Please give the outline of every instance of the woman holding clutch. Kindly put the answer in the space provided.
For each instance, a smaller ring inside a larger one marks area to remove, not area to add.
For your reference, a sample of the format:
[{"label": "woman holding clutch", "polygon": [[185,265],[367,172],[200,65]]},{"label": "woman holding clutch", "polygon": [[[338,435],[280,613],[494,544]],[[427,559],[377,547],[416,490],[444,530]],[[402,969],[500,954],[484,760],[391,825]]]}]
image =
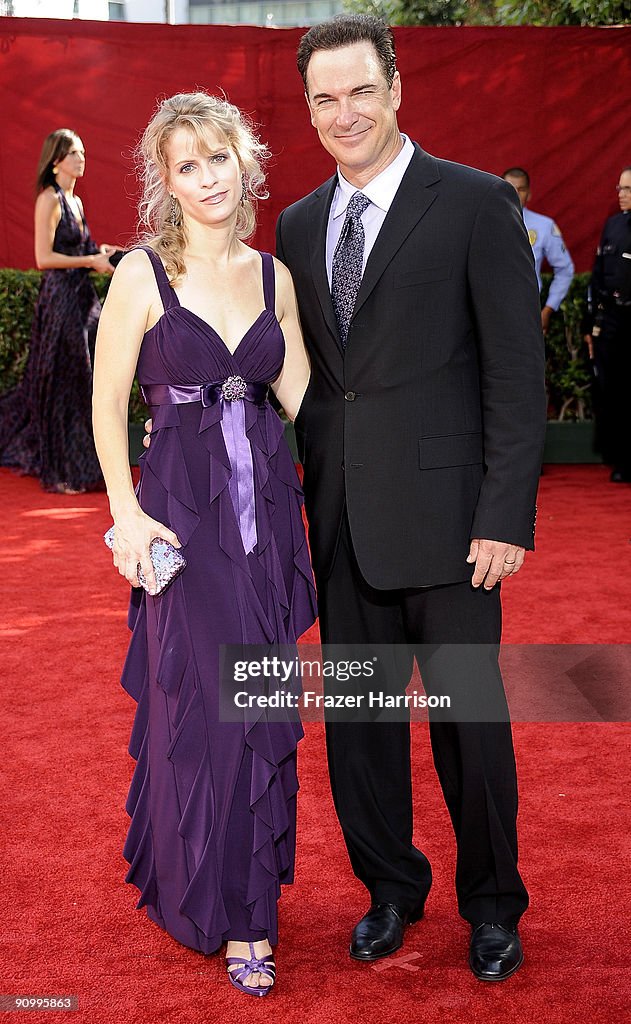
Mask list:
[{"label": "woman holding clutch", "polygon": [[[267,152],[236,107],[206,93],[180,94],[163,101],[143,135],[144,195],[140,212],[150,232],[146,242],[124,257],[116,271],[101,318],[96,351],[94,429],[114,521],[114,563],[135,587],[139,565],[149,588],[132,601],[132,638],[122,683],[138,702],[130,749],[137,762],[128,802],[131,824],[124,852],[131,866],[126,879],[138,886],[149,917],[183,944],[208,954],[227,944],[229,979],[240,991],[263,997],[276,977],[271,947],[278,940],[277,905],[281,884],[293,880],[297,781],[296,748],[302,727],[295,721],[219,720],[219,661],[221,644],[292,644],[315,620],[314,592],[301,512],[302,493],[280,420],[266,399],[270,386],[291,418],[296,413],[310,376],[289,272],[271,256],[244,244],[254,230],[256,201],[265,195],[262,164]],[[142,458],[141,481],[134,494],[127,456],[127,401],[136,371],[154,421],[151,449]],[[149,545],[158,536],[183,553],[187,567],[158,595]]]}]

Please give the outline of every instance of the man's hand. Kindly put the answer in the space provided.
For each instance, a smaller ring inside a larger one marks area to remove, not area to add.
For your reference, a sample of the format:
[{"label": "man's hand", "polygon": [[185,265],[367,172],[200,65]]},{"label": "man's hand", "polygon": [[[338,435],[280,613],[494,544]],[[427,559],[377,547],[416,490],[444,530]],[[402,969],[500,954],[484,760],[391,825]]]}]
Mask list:
[{"label": "man's hand", "polygon": [[144,422],[144,428],[146,432],[143,438],[143,443],[144,447],[148,449],[151,443],[152,419],[150,418]]},{"label": "man's hand", "polygon": [[505,542],[480,539],[472,539],[467,562],[476,563],[471,585],[477,588],[484,582],[484,589],[489,590],[499,581],[518,572],[524,562],[525,554],[525,549]]},{"label": "man's hand", "polygon": [[548,334],[550,326],[550,322],[552,315],[554,311],[552,307],[545,305],[542,310],[541,315],[542,331],[545,337]]}]

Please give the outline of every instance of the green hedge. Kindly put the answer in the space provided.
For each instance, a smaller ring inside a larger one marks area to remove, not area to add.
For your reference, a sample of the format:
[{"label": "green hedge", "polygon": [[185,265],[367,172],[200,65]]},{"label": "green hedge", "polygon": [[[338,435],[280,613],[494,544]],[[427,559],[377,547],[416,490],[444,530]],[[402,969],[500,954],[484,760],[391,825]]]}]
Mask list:
[{"label": "green hedge", "polygon": [[[587,347],[583,339],[583,330],[586,317],[586,297],[590,274],[576,274],[559,312],[552,317],[550,330],[546,340],[546,382],[548,397],[548,420],[579,421],[593,418],[592,397],[592,374]],[[550,275],[543,275],[545,295],[550,281]]]},{"label": "green hedge", "polygon": [[[588,274],[576,275],[561,312],[553,317],[550,331],[546,343],[548,404],[548,419],[582,420],[591,418],[591,374],[586,347],[582,338],[582,326],[585,315],[585,299]],[[27,358],[32,316],[40,279],[40,272],[0,269],[0,393],[6,391],[20,379]],[[145,408],[134,381],[130,402],[130,422],[142,422],[145,416]],[[92,275],[99,297],[104,298],[110,279],[104,275]],[[549,280],[544,274],[544,287]]]},{"label": "green hedge", "polygon": [[[10,269],[0,269],[0,395],[19,382],[27,360],[33,311],[39,288],[41,272],[34,270],[25,271]],[[146,409],[139,392],[138,383],[134,381],[130,398],[129,421],[142,423],[146,417]],[[110,279],[109,275],[92,274],[92,279],[99,298],[103,301],[107,293]]]},{"label": "green hedge", "polygon": [[17,271],[3,268],[0,272],[0,393],[3,393],[19,381],[27,360],[31,326],[32,312],[39,288],[40,273],[36,271]]}]

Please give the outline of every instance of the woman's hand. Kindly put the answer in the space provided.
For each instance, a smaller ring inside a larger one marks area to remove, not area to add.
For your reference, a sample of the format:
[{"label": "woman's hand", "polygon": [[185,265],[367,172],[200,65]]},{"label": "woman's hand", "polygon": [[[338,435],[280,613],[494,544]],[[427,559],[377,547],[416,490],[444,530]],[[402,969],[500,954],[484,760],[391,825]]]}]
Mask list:
[{"label": "woman's hand", "polygon": [[153,427],[153,422],[151,417],[144,422],[144,428],[146,432],[143,438],[142,444],[145,448],[149,449],[151,442],[151,434]]},{"label": "woman's hand", "polygon": [[139,510],[116,517],[113,548],[113,561],[120,574],[125,577],[132,586],[136,588],[140,586],[137,573],[139,563],[147,582],[150,594],[155,594],[156,586],[155,574],[150,556],[150,543],[154,538],[159,537],[169,542],[177,548],[181,546],[177,534]]},{"label": "woman's hand", "polygon": [[104,254],[108,256],[112,255],[117,249],[117,247],[110,244],[104,243],[99,246],[99,252]]},{"label": "woman's hand", "polygon": [[109,255],[100,252],[92,255],[90,262],[90,269],[91,269],[99,273],[113,273],[115,268],[109,263]]}]

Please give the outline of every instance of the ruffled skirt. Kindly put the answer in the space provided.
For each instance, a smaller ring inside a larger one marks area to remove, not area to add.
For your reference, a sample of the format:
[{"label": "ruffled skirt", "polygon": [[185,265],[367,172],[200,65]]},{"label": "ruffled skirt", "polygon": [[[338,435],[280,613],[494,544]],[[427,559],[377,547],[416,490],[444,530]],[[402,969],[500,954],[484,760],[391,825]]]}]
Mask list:
[{"label": "ruffled skirt", "polygon": [[[127,802],[131,823],[123,853],[130,865],[127,880],[140,889],[139,907],[147,905],[149,916],[181,943],[210,954],[227,938],[277,938],[277,903],[282,883],[292,882],[295,856],[296,748],[303,731],[298,721],[219,721],[219,647],[223,644],[292,644],[316,620],[315,597],[302,518],[302,493],[280,420],[269,406],[246,405],[246,426],[254,468],[257,545],[246,556],[228,486],[232,472],[221,430],[221,405],[204,408],[197,404],[155,407],[151,449],[143,458],[138,496],[144,511],[178,533],[188,565],[182,574],[162,596],[155,598],[133,591],[129,622],[133,632],[121,682],[138,704],[129,749],[137,762]],[[237,922],[246,921],[249,935],[232,934]]]}]

